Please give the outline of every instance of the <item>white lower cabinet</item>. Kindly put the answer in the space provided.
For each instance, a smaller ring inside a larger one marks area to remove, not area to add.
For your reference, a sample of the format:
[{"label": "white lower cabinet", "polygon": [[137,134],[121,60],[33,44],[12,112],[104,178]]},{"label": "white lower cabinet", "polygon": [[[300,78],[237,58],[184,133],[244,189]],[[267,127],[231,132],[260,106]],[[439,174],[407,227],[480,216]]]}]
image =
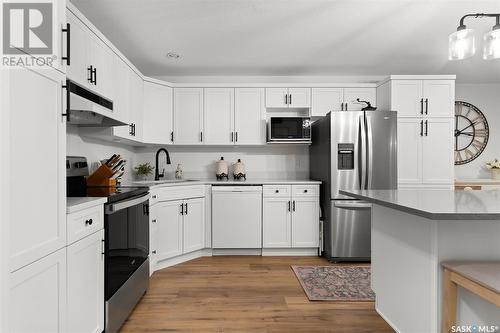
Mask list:
[{"label": "white lower cabinet", "polygon": [[10,274],[9,289],[8,323],[9,327],[8,332],[19,332],[25,333],[29,332],[46,333],[66,332],[66,294],[67,290],[66,261],[66,247],[59,250],[45,257]]},{"label": "white lower cabinet", "polygon": [[151,248],[152,260],[154,263],[183,254],[199,250],[205,247],[205,198],[190,198],[192,199],[177,200],[158,202],[151,207],[151,230],[155,230],[151,235]]},{"label": "white lower cabinet", "polygon": [[67,247],[67,298],[68,332],[99,333],[104,331],[104,256],[103,252],[104,248],[104,229],[86,237]]},{"label": "white lower cabinet", "polygon": [[314,248],[319,246],[319,185],[286,185],[284,189],[282,185],[278,186],[270,185],[264,185],[263,216],[263,248]]}]

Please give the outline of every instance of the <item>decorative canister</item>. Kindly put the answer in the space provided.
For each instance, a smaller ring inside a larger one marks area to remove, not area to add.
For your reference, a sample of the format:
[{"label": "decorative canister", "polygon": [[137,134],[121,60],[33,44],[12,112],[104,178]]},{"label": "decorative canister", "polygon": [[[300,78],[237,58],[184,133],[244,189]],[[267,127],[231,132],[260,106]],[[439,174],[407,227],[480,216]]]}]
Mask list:
[{"label": "decorative canister", "polygon": [[175,178],[178,179],[182,179],[183,175],[183,171],[181,165],[182,164],[178,164],[175,172]]},{"label": "decorative canister", "polygon": [[246,180],[245,166],[241,161],[241,159],[238,159],[237,164],[236,162],[233,166],[233,175],[234,179],[244,179]]},{"label": "decorative canister", "polygon": [[225,162],[224,157],[221,157],[219,161],[216,162],[216,176],[217,180],[221,180],[224,178],[228,179],[228,165],[226,161]]}]

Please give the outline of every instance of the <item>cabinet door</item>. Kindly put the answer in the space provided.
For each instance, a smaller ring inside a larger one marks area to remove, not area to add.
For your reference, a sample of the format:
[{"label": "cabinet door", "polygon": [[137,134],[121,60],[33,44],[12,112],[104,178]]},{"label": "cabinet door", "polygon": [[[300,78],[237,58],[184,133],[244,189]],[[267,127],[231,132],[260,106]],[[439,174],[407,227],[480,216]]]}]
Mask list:
[{"label": "cabinet door", "polygon": [[424,109],[424,113],[430,117],[452,117],[454,114],[455,92],[455,81],[451,80],[424,80],[423,85]]},{"label": "cabinet door", "polygon": [[203,128],[203,88],[174,88],[174,144],[199,144],[203,142],[202,134]]},{"label": "cabinet door", "polygon": [[205,225],[205,203],[204,198],[196,198],[192,199],[186,200],[184,204],[185,208],[183,224],[183,253],[187,253],[204,248],[205,232],[204,223]]},{"label": "cabinet door", "polygon": [[159,261],[182,254],[183,250],[183,222],[182,207],[183,201],[178,200],[176,201],[161,202],[156,205],[157,227],[158,232],[157,235],[158,242],[157,243],[157,260]]},{"label": "cabinet door", "polygon": [[[115,118],[128,124],[132,123],[130,115],[130,96],[131,90],[130,86],[131,74],[130,75],[131,70],[127,64],[119,58],[115,56],[114,72],[115,72],[114,76],[119,84],[115,84],[115,92],[114,94],[115,98],[113,102],[113,115]],[[124,138],[131,138],[131,130],[130,126],[116,126],[112,128],[113,132],[113,135]]]},{"label": "cabinet door", "polygon": [[264,88],[236,88],[235,91],[235,144],[242,145],[258,145],[265,144],[266,138],[266,128],[264,98]]},{"label": "cabinet door", "polygon": [[[159,239],[158,238],[158,216],[157,211],[158,205],[150,206],[150,226],[149,231],[150,247],[149,245],[150,251],[150,275],[152,275],[156,269],[156,264],[158,260],[158,243]],[[150,203],[151,205],[151,200]]]},{"label": "cabinet door", "polygon": [[292,197],[292,247],[297,248],[304,248],[319,247],[319,201],[317,197],[308,197],[298,198]]},{"label": "cabinet door", "polygon": [[134,127],[132,136],[133,140],[142,141],[143,129],[143,80],[141,76],[140,76],[132,70],[129,71],[130,79],[130,88],[129,92],[130,104],[130,115],[132,123]]},{"label": "cabinet door", "polygon": [[143,100],[144,106],[143,110],[144,114],[143,119],[143,142],[155,144],[165,144],[172,143],[171,136],[173,130],[172,113],[172,88],[170,87],[146,81],[144,84],[144,96]]},{"label": "cabinet door", "polygon": [[265,197],[263,201],[263,248],[287,248],[291,247],[291,202],[290,197],[277,197],[275,198]]},{"label": "cabinet door", "polygon": [[66,282],[66,247],[41,259],[10,274],[8,314],[9,324],[9,328],[8,332],[18,332],[22,333],[31,332],[44,332],[48,333],[61,332],[67,332],[66,326],[66,293],[67,289]]},{"label": "cabinet door", "polygon": [[204,91],[204,143],[218,145],[218,144],[227,145],[233,144],[235,139],[234,128],[234,88],[205,88]]},{"label": "cabinet door", "polygon": [[290,88],[288,89],[289,97],[289,107],[298,108],[307,108],[311,107],[311,88]]},{"label": "cabinet door", "polygon": [[266,108],[287,108],[288,106],[287,99],[288,101],[288,88],[267,88],[265,89],[266,99]]},{"label": "cabinet door", "polygon": [[341,105],[343,101],[343,88],[312,88],[312,116],[325,116],[328,112],[341,110]]},{"label": "cabinet door", "polygon": [[420,184],[422,181],[422,137],[423,129],[422,125],[423,120],[416,118],[402,118],[398,120],[398,144],[398,184]]},{"label": "cabinet door", "polygon": [[10,222],[10,270],[15,270],[48,254],[66,245],[66,187],[65,182],[66,128],[62,102],[62,87],[66,77],[57,70],[33,70],[22,68],[5,72],[1,75],[9,75],[8,111],[1,110],[9,113],[10,145],[10,155],[2,157],[4,162],[9,164],[10,174],[10,197],[3,200],[9,200],[9,207],[13,213]]},{"label": "cabinet door", "polygon": [[391,110],[398,112],[398,117],[419,117],[423,111],[423,89],[421,80],[392,80],[391,103]]},{"label": "cabinet door", "polygon": [[372,106],[376,106],[376,88],[344,88],[344,102],[347,103],[347,111],[359,111],[367,105],[365,103],[361,103],[357,101],[358,98],[363,101],[367,101],[371,103]]},{"label": "cabinet door", "polygon": [[424,184],[453,184],[454,180],[454,120],[449,118],[447,119],[435,119],[429,118],[424,121],[424,130],[422,156],[423,165],[422,166],[422,179]]},{"label": "cabinet door", "polygon": [[68,320],[68,332],[97,333],[103,332],[104,328],[104,259],[103,251],[104,230],[101,230],[73,244],[67,248],[67,298]]},{"label": "cabinet door", "polygon": [[90,39],[90,32],[86,26],[71,12],[67,10],[67,20],[70,25],[70,31],[71,61],[70,66],[67,66],[67,74],[68,78],[83,86],[88,87],[89,85],[89,75],[88,66],[90,65],[89,61],[90,55],[89,51]]},{"label": "cabinet door", "polygon": [[93,76],[94,83],[92,84],[91,89],[96,91],[99,94],[108,99],[112,100],[114,99],[113,92],[113,83],[115,83],[113,76],[113,67],[115,54],[101,39],[94,34],[90,32],[90,48],[91,56],[90,63],[94,68],[95,72]]}]

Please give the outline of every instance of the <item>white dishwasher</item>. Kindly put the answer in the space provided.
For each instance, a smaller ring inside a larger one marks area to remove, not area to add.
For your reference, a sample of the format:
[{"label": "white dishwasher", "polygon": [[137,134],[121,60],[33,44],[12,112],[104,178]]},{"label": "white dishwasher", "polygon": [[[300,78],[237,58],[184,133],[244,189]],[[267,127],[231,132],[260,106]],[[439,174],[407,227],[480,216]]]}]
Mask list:
[{"label": "white dishwasher", "polygon": [[262,186],[212,186],[212,247],[216,249],[254,249],[262,247]]}]

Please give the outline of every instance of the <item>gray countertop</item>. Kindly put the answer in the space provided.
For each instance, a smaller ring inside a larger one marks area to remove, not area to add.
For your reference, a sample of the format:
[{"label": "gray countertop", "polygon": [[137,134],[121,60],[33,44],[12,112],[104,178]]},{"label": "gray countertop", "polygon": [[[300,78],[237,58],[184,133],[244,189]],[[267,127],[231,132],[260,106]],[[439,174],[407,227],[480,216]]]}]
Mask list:
[{"label": "gray countertop", "polygon": [[68,197],[67,200],[67,214],[73,213],[78,211],[99,205],[101,205],[107,202],[107,198],[105,197]]},{"label": "gray countertop", "polygon": [[321,181],[312,180],[308,179],[260,179],[238,180],[217,180],[211,179],[209,180],[184,180],[178,181],[174,180],[160,181],[157,182],[153,181],[146,181],[132,182],[128,184],[122,184],[125,186],[147,186],[153,189],[154,188],[170,186],[197,185],[268,185],[296,185],[317,184],[321,184]]},{"label": "gray countertop", "polygon": [[500,190],[470,191],[437,190],[425,189],[413,190],[405,189],[398,190],[340,190],[340,193],[354,198],[364,200],[368,202],[391,208],[430,219],[437,220],[500,220]]}]

